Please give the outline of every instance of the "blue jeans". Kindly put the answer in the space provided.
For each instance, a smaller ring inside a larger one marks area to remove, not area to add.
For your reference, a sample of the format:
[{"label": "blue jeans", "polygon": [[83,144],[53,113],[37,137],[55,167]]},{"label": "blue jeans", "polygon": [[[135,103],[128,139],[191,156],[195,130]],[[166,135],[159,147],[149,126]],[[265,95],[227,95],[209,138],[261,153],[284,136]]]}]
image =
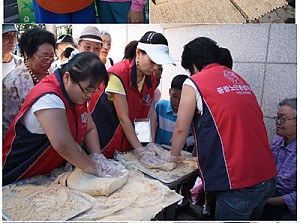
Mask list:
[{"label": "blue jeans", "polygon": [[245,188],[235,190],[221,191],[216,191],[216,207],[215,216],[216,220],[259,220],[261,216],[265,203],[268,198],[272,196],[275,190],[276,183],[275,182],[275,177],[256,185]]},{"label": "blue jeans", "polygon": [[62,14],[59,14],[48,11],[43,8],[36,3],[36,0],[33,0],[34,13],[35,19],[35,23],[45,23],[58,24],[60,23],[64,24],[71,23],[81,23],[85,24],[96,23],[96,12],[94,3],[93,3],[89,6],[81,10],[75,12]]}]

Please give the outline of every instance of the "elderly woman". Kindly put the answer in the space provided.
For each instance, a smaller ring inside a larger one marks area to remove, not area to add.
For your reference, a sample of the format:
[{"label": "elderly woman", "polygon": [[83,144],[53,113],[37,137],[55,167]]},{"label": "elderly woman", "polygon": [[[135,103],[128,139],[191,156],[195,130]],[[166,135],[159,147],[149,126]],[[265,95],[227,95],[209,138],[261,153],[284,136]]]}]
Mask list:
[{"label": "elderly woman", "polygon": [[[67,161],[86,172],[99,176],[101,176],[105,170],[101,164],[99,156],[94,156],[101,153],[97,130],[87,107],[87,102],[93,93],[97,92],[102,81],[106,84],[108,80],[108,74],[103,64],[95,54],[88,52],[77,54],[66,64],[52,74],[43,79],[39,84],[32,89],[20,111],[10,127],[5,138],[2,157],[3,163],[3,185],[39,174],[46,174],[50,172],[54,169],[64,165]],[[84,142],[89,153],[94,155],[89,157],[87,153],[80,147]]]},{"label": "elderly woman", "polygon": [[100,38],[101,36],[103,46],[102,47],[100,53],[100,58],[103,63],[104,63],[107,70],[114,65],[112,58],[108,58],[108,54],[111,48],[111,40],[112,42],[111,36],[109,32],[105,30],[101,30],[103,31],[100,31]]},{"label": "elderly woman", "polygon": [[155,140],[156,112],[155,111],[154,91],[156,87],[156,78],[153,71],[158,68],[158,64],[175,63],[169,55],[169,51],[167,39],[161,34],[156,32],[151,31],[144,34],[140,41],[133,42],[130,47],[126,48],[125,59],[118,63],[108,70],[110,76],[108,85],[105,91],[93,95],[89,104],[93,118],[98,130],[102,152],[107,158],[113,157],[115,150],[124,151],[135,149],[143,148],[142,143],[138,137],[134,129],[139,129],[134,125],[139,125],[142,121],[148,123],[147,135],[152,135],[152,141]]},{"label": "elderly woman", "polygon": [[267,199],[262,216],[263,220],[297,220],[297,98],[288,98],[279,102],[278,107],[277,116],[273,118],[276,120],[276,134],[271,143],[271,149],[276,163],[277,171],[277,183],[275,192],[273,196]]},{"label": "elderly woman", "polygon": [[54,59],[54,53],[56,41],[54,35],[50,32],[36,27],[35,29],[29,30],[22,34],[19,43],[20,50],[24,58],[24,62],[9,73],[3,80],[3,111],[2,115],[3,127],[3,138],[4,138],[7,130],[23,104],[30,90],[45,77],[48,75],[48,70]]}]

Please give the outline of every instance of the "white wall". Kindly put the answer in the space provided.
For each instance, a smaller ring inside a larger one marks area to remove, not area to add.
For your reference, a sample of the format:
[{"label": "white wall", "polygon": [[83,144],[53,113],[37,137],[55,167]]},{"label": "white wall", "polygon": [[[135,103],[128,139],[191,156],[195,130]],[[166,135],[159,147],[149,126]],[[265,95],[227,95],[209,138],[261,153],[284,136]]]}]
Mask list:
[{"label": "white wall", "polygon": [[[162,98],[169,99],[168,91],[172,78],[181,73],[188,74],[180,65],[182,49],[184,45],[193,39],[200,36],[205,36],[211,38],[217,42],[219,46],[228,48],[231,52],[233,59],[233,70],[235,71],[248,81],[257,97],[259,103],[263,111],[269,138],[273,138],[275,123],[271,118],[277,113],[277,105],[280,100],[286,97],[296,97],[297,93],[297,86],[296,81],[297,77],[296,38],[296,25],[292,24],[234,24],[214,25],[176,24],[161,25],[157,24],[141,25],[104,25],[98,24],[97,28],[108,30],[112,36],[112,48],[109,56],[113,58],[116,62],[122,59],[125,45],[132,40],[138,40],[147,31],[152,30],[162,32],[169,41],[170,53],[176,62],[177,66],[169,65],[164,65],[164,69],[160,86],[159,87],[162,93]],[[73,36],[78,37],[85,25],[73,25]]]}]

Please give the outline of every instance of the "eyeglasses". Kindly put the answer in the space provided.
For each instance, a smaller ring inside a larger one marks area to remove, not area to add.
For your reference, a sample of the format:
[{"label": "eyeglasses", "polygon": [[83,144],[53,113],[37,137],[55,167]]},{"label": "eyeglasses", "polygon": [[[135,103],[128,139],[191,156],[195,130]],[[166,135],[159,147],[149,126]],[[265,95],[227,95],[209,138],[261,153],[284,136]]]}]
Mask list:
[{"label": "eyeglasses", "polygon": [[80,83],[78,82],[76,82],[76,83],[84,94],[87,95],[96,93],[100,91],[100,87],[97,88],[92,90],[84,89]]},{"label": "eyeglasses", "polygon": [[296,117],[292,118],[286,118],[282,116],[276,116],[272,118],[275,120],[277,121],[275,122],[278,122],[282,124],[283,124],[287,121],[295,119],[298,119]]},{"label": "eyeglasses", "polygon": [[45,63],[50,62],[51,64],[54,60],[54,57],[49,57],[45,56],[45,57],[40,56],[37,54],[35,54],[37,57]]},{"label": "eyeglasses", "polygon": [[82,46],[85,52],[86,51],[92,52],[90,51],[94,52],[97,52],[101,50],[101,46],[95,46],[85,45],[83,46],[82,44]]}]

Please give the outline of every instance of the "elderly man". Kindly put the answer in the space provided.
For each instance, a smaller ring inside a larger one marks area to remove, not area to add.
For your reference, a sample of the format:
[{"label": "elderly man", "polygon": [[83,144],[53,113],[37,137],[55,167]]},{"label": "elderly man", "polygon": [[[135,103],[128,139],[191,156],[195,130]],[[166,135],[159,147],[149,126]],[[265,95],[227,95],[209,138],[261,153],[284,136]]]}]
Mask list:
[{"label": "elderly man", "polygon": [[2,78],[3,78],[12,70],[22,62],[22,58],[15,55],[13,53],[15,50],[17,42],[17,31],[18,31],[15,25],[13,24],[3,24],[2,31]]},{"label": "elderly man", "polygon": [[262,218],[268,220],[297,220],[297,195],[296,197],[297,191],[297,145],[297,98],[292,98],[290,99],[284,99],[279,103],[277,115],[275,118],[276,122],[276,132],[277,136],[275,136],[271,143],[271,149],[276,162],[277,172],[278,172],[276,189],[273,197],[267,199]]},{"label": "elderly man", "polygon": [[100,52],[102,47],[102,41],[101,34],[97,27],[92,26],[88,26],[84,28],[79,38],[78,45],[79,52],[92,52],[96,54],[98,56],[100,56]]}]

